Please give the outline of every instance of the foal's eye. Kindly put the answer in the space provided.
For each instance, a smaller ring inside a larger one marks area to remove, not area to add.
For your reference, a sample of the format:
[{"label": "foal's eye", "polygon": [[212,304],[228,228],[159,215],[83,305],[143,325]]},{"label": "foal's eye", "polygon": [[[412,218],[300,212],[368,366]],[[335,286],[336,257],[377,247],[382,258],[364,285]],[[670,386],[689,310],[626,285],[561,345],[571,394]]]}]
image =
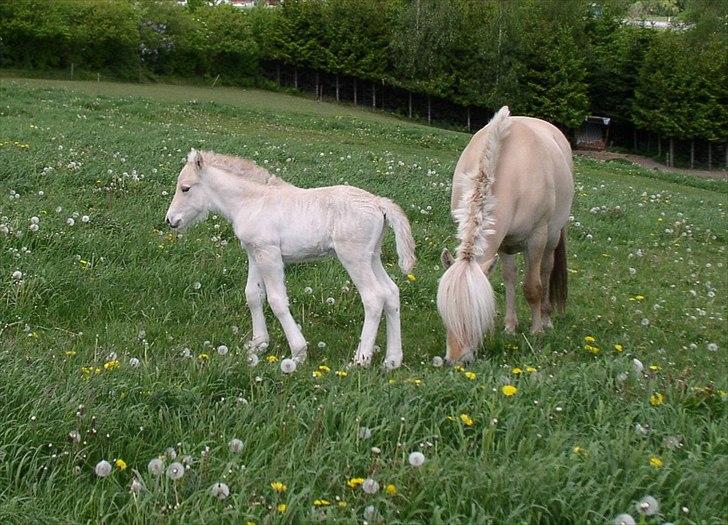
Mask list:
[{"label": "foal's eye", "polygon": [[181,189],[181,191],[185,193],[189,191],[191,187],[189,186],[182,186]]}]

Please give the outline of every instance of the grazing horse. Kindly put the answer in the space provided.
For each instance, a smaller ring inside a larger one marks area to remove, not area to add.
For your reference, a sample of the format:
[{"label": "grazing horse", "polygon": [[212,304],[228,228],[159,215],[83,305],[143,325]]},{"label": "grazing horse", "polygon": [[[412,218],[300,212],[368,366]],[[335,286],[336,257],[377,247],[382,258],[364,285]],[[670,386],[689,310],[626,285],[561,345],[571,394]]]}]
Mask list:
[{"label": "grazing horse", "polygon": [[574,192],[571,148],[566,138],[556,127],[540,119],[525,117],[511,117],[507,107],[502,107],[484,128],[475,134],[461,155],[454,173],[451,203],[452,215],[458,225],[459,244],[455,259],[446,249],[442,255],[443,265],[447,269],[439,282],[437,306],[447,331],[447,362],[471,361],[486,332],[494,327],[496,304],[488,276],[499,254],[506,288],[505,330],[512,334],[517,326],[515,303],[516,252],[525,252],[524,294],[531,310],[531,333],[542,333],[544,326],[551,327],[552,307],[564,312],[567,297],[566,228]]},{"label": "grazing horse", "polygon": [[252,351],[261,351],[268,347],[269,337],[263,311],[266,296],[273,312],[282,326],[294,359],[300,362],[306,359],[307,343],[291,314],[284,278],[284,263],[302,261],[335,254],[344,266],[360,294],[365,312],[365,319],[355,359],[355,364],[368,365],[371,361],[382,312],[386,315],[387,329],[386,368],[398,368],[402,360],[399,290],[382,266],[381,251],[385,222],[394,230],[400,268],[407,275],[415,265],[414,242],[406,215],[390,200],[351,186],[337,186],[303,189],[290,184],[250,161],[207,151],[197,151],[193,149],[179,175],[175,193],[166,216],[167,223],[174,229],[181,229],[204,219],[210,211],[219,213],[229,220],[248,257],[249,268],[245,294],[252,318]]}]

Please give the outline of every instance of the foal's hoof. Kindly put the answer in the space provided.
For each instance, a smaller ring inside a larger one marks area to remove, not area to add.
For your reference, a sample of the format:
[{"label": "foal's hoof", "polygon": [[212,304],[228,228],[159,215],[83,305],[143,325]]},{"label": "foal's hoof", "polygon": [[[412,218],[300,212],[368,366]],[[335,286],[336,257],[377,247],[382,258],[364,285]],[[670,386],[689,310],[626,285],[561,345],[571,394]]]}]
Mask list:
[{"label": "foal's hoof", "polygon": [[543,326],[539,327],[532,327],[530,330],[530,334],[533,335],[542,335],[544,332]]},{"label": "foal's hoof", "polygon": [[517,327],[517,324],[506,324],[504,327],[504,332],[508,335],[515,335]]},{"label": "foal's hoof", "polygon": [[462,355],[456,359],[452,359],[445,356],[445,363],[449,365],[466,365],[471,363],[475,361],[475,353],[471,352]]},{"label": "foal's hoof", "polygon": [[384,370],[386,371],[390,371],[396,369],[400,367],[402,362],[402,357],[397,357],[399,358],[389,358],[384,361],[383,366]]},{"label": "foal's hoof", "polygon": [[299,365],[305,362],[307,358],[307,353],[304,349],[304,351],[300,351],[296,353],[292,353],[292,359]]},{"label": "foal's hoof", "polygon": [[354,360],[354,365],[357,366],[366,368],[370,366],[371,364],[371,356],[365,357],[367,356],[357,356]]},{"label": "foal's hoof", "polygon": [[247,349],[251,352],[258,354],[263,353],[267,349],[269,345],[269,341],[265,340],[259,340],[253,339],[246,344]]}]

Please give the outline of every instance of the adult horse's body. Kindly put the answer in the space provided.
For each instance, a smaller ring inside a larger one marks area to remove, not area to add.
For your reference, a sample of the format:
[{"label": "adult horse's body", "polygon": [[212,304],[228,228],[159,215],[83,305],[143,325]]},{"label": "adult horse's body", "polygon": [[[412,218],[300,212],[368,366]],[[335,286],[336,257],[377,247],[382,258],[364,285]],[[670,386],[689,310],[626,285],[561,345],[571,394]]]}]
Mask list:
[{"label": "adult horse's body", "polygon": [[245,294],[252,318],[252,348],[254,352],[268,346],[269,338],[263,311],[266,298],[284,331],[294,359],[301,362],[306,356],[307,343],[290,312],[284,277],[284,263],[302,261],[334,254],[339,258],[360,293],[365,312],[365,319],[355,359],[356,364],[370,364],[382,311],[387,319],[387,345],[385,363],[386,368],[398,368],[402,360],[399,290],[381,264],[381,246],[386,222],[394,229],[400,269],[408,274],[415,264],[414,243],[407,218],[400,208],[390,200],[350,186],[336,186],[307,189],[299,188],[282,180],[250,161],[207,151],[192,150],[184,167],[179,174],[176,191],[166,216],[167,221],[172,228],[184,228],[205,218],[209,211],[219,212],[228,219],[248,256],[249,268]]},{"label": "adult horse's body", "polygon": [[538,333],[551,326],[551,307],[564,311],[567,296],[566,231],[574,190],[573,186],[571,148],[566,138],[556,127],[542,120],[526,117],[511,117],[507,107],[503,107],[484,128],[475,134],[461,155],[454,173],[451,207],[453,216],[458,224],[459,248],[454,259],[447,251],[443,252],[443,264],[448,267],[440,282],[438,292],[438,308],[448,332],[446,358],[451,362],[472,360],[486,332],[493,328],[496,302],[487,275],[500,254],[506,288],[505,330],[514,332],[517,325],[515,308],[516,252],[525,252],[524,294],[532,313],[531,332]]}]

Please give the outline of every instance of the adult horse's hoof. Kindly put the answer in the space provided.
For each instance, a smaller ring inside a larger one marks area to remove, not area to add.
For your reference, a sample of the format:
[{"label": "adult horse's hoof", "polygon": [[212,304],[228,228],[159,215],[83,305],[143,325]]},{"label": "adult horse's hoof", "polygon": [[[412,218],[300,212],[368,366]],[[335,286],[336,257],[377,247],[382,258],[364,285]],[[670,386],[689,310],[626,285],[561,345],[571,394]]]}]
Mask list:
[{"label": "adult horse's hoof", "polygon": [[385,371],[390,371],[396,369],[400,367],[402,362],[402,358],[401,357],[399,358],[390,358],[385,360],[383,364],[383,367]]}]

